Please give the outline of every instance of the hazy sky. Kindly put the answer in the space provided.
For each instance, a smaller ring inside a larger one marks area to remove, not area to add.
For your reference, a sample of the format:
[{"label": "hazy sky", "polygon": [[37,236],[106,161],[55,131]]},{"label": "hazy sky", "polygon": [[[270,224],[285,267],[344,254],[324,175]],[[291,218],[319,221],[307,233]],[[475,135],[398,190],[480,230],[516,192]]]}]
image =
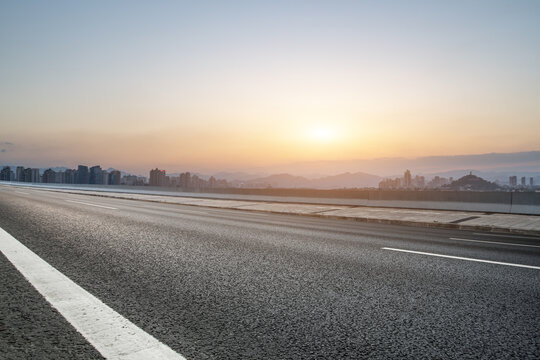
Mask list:
[{"label": "hazy sky", "polygon": [[246,169],[299,161],[523,151],[540,149],[540,1],[285,1],[222,1],[146,1],[0,1],[0,162],[33,166],[97,164],[142,172],[157,165],[170,171]]}]

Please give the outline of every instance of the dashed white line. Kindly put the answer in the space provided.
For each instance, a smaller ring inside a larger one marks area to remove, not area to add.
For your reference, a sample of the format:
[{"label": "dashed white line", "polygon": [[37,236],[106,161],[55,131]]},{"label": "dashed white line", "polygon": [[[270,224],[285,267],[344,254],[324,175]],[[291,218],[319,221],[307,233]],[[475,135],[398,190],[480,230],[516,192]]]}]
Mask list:
[{"label": "dashed white line", "polygon": [[191,214],[196,215],[207,215],[211,214],[209,212],[199,211],[189,211],[184,210],[177,212],[181,214],[183,213],[191,215]]},{"label": "dashed white line", "polygon": [[26,195],[30,195],[30,193],[19,191],[15,191],[13,192]]},{"label": "dashed white line", "polygon": [[503,234],[505,235],[501,234],[481,233],[473,233],[476,235],[487,236],[492,237],[496,237],[515,238],[519,238],[533,240],[540,240],[540,238],[538,238],[527,236],[512,235],[508,234],[509,235]]},{"label": "dashed white line", "polygon": [[103,208],[115,210],[117,210],[118,209],[113,207],[101,205],[84,202],[72,200],[64,200],[67,202],[81,204],[89,206],[91,206]]},{"label": "dashed white line", "polygon": [[455,256],[439,254],[424,252],[401,249],[384,247],[381,249],[386,250],[409,253],[424,255],[439,257],[446,258],[462,260],[477,262],[495,264],[509,266],[534,269],[540,270],[540,266],[535,266],[519,264],[510,263],[502,262],[487,260]]},{"label": "dashed white line", "polygon": [[450,240],[463,241],[467,242],[486,243],[493,244],[506,245],[523,247],[527,247],[540,248],[540,245],[519,244],[513,243],[491,241],[489,241],[472,239],[454,238],[453,238],[451,236]]},{"label": "dashed white line", "polygon": [[185,360],[185,358],[135,325],[79,286],[46,262],[5,231],[0,228],[0,250],[23,275],[68,322],[80,333],[107,359],[172,359]]},{"label": "dashed white line", "polygon": [[[261,212],[259,212],[256,210],[248,215],[253,215],[260,216],[264,216],[269,217],[267,216],[275,215],[275,213]],[[250,211],[250,209],[247,209],[247,211]],[[245,210],[243,209],[238,209],[241,210]]]}]

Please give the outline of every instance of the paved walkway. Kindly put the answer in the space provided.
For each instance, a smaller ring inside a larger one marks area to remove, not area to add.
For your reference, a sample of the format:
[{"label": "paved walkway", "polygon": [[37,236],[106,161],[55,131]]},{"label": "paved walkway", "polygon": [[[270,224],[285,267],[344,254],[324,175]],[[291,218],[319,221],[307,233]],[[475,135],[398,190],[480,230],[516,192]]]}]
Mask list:
[{"label": "paved walkway", "polygon": [[408,209],[384,208],[357,206],[306,204],[278,203],[255,201],[233,200],[154,195],[116,192],[109,192],[57,189],[49,189],[39,188],[43,190],[54,191],[124,199],[129,199],[186,205],[256,211],[265,212],[347,219],[370,222],[401,224],[417,226],[455,228],[473,230],[519,233],[529,235],[540,236],[540,216],[528,215],[500,214],[488,214],[480,212]]}]

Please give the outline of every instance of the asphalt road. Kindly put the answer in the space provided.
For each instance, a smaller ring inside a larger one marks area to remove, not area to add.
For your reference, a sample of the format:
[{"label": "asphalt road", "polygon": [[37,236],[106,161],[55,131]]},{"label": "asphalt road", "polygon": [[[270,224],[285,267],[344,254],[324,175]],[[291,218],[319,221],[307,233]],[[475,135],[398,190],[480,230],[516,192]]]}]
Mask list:
[{"label": "asphalt road", "polygon": [[[0,186],[0,226],[55,268],[145,331],[189,359],[302,359],[359,358],[530,359],[540,359],[540,270],[536,269],[386,250],[391,248],[521,265],[540,266],[540,240],[526,237],[365,223],[299,216],[150,203]],[[100,358],[99,353],[59,315],[2,255],[0,259],[0,358],[12,359],[29,358],[43,359]]]}]

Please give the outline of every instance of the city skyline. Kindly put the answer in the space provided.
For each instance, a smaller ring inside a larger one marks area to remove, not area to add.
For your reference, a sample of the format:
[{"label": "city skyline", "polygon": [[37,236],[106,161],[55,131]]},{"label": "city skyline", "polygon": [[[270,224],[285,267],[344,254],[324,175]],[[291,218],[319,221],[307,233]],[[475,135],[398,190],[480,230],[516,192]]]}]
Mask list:
[{"label": "city skyline", "polygon": [[154,167],[244,170],[310,161],[333,161],[395,157],[415,158],[424,156],[540,150],[540,68],[540,3],[495,1],[436,3],[424,1],[371,3],[342,1],[330,4],[325,2],[220,3],[110,3],[74,4],[70,3],[38,4],[4,3],[0,5],[0,42],[5,52],[0,64],[0,111],[1,131],[0,162],[57,164],[94,161],[137,171]]},{"label": "city skyline", "polygon": [[[218,175],[206,175],[189,172],[167,174],[166,169],[150,169],[148,177],[135,175],[111,168],[105,170],[99,164],[89,167],[85,165],[78,165],[77,169],[65,168],[49,168],[45,170],[37,168],[26,168],[22,166],[14,166],[12,171],[11,166],[1,166],[0,175],[0,181],[33,183],[95,185],[115,185],[162,186],[186,189],[200,189],[251,188],[259,189],[268,188],[339,189],[354,188],[372,188],[377,187],[381,190],[420,190],[433,189],[469,191],[474,190],[487,191],[485,190],[506,191],[510,190],[533,191],[537,189],[534,176],[521,176],[519,186],[517,175],[513,174],[508,177],[508,182],[498,179],[492,183],[481,177],[473,174],[472,170],[455,181],[453,175],[448,178],[433,174],[430,178],[420,174],[413,174],[408,168],[401,177],[393,178],[389,176],[382,177],[359,172],[355,174],[347,173],[313,179],[287,174],[275,174],[260,178],[228,179],[217,178]],[[374,186],[374,182],[378,182],[378,186]]]}]

